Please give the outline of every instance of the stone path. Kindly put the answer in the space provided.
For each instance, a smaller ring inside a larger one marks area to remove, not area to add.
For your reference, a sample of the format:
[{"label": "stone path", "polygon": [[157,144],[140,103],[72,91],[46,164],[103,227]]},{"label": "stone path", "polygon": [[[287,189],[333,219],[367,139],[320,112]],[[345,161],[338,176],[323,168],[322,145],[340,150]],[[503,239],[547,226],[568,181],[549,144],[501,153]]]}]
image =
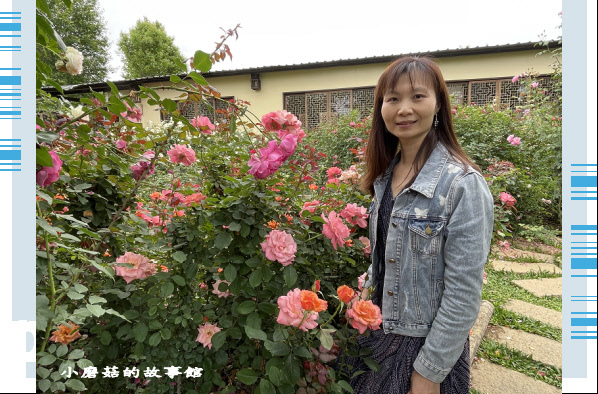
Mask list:
[{"label": "stone path", "polygon": [[[482,310],[470,337],[472,342],[471,348],[473,356],[483,336],[530,356],[534,360],[562,369],[562,347],[560,342],[523,331],[501,326],[487,326],[486,315],[493,312],[493,307],[487,306]],[[472,363],[471,375],[473,388],[485,394],[548,393],[561,393],[560,389],[511,369],[477,358]],[[493,254],[499,258],[489,262],[495,271],[511,271],[515,273],[544,272],[562,274],[561,270],[554,262],[553,254],[561,253],[559,249],[542,245],[528,243],[528,245],[548,253],[540,253],[516,249],[506,252],[498,248],[493,248]],[[512,298],[502,308],[537,321],[562,329],[562,316],[561,312]],[[546,278],[513,280],[512,283],[539,297],[550,296],[562,297],[562,278]],[[510,260],[522,259],[522,257],[536,261],[524,263]],[[526,247],[526,242],[513,242],[514,245]]]},{"label": "stone path", "polygon": [[512,349],[518,350],[525,354],[530,355],[534,360],[539,361],[545,364],[552,365],[562,369],[562,348],[561,343],[548,338],[522,331],[500,326],[493,326],[487,332],[487,337]]},{"label": "stone path", "polygon": [[561,394],[561,389],[530,377],[521,373],[492,363],[488,361],[475,361],[471,369],[472,384],[475,389],[485,394]]},{"label": "stone path", "polygon": [[494,247],[493,251],[498,257],[503,258],[508,258],[515,259],[523,257],[532,258],[539,261],[543,262],[550,263],[554,262],[554,259],[552,255],[523,250],[515,249],[511,249],[508,251],[503,251],[502,249]]},{"label": "stone path", "polygon": [[553,264],[547,263],[522,263],[509,261],[499,260],[492,260],[492,266],[495,270],[500,271],[512,271],[516,273],[521,273],[536,272],[545,271],[551,273],[555,273],[562,274],[562,270],[557,266]]},{"label": "stone path", "polygon": [[513,283],[539,297],[550,296],[555,296],[562,297],[562,278],[541,278],[535,279],[513,280]]},{"label": "stone path", "polygon": [[520,314],[532,319],[540,321],[558,328],[562,330],[562,313],[551,309],[539,306],[522,301],[513,299],[503,306],[503,308],[512,312]]}]

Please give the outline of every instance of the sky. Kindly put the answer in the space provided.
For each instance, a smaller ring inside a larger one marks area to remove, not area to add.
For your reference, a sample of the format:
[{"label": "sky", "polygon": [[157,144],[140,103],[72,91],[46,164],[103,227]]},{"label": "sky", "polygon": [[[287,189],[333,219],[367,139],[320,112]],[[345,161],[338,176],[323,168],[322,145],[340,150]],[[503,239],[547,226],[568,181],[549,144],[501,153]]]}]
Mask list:
[{"label": "sky", "polygon": [[145,16],[151,21],[159,21],[186,58],[199,49],[211,53],[223,32],[240,24],[239,38],[228,41],[233,57],[213,66],[213,71],[389,55],[448,49],[537,41],[542,33],[549,39],[556,39],[560,34],[558,27],[561,22],[559,14],[562,8],[561,0],[409,0],[359,0],[307,0],[292,2],[261,0],[99,0],[99,5],[103,9],[111,45],[111,66],[116,70],[109,75],[110,80],[121,80],[122,63],[116,45],[121,32],[126,32]]}]

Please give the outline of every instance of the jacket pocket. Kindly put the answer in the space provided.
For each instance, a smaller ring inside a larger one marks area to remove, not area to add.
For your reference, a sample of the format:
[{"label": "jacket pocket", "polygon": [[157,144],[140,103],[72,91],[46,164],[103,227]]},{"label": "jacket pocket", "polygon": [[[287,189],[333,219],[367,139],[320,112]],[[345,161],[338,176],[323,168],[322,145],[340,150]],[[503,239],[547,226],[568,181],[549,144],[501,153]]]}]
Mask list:
[{"label": "jacket pocket", "polygon": [[412,219],[409,223],[411,246],[412,250],[422,256],[436,256],[440,253],[441,237],[442,231],[444,227],[444,222],[440,221],[434,221],[426,219]]}]

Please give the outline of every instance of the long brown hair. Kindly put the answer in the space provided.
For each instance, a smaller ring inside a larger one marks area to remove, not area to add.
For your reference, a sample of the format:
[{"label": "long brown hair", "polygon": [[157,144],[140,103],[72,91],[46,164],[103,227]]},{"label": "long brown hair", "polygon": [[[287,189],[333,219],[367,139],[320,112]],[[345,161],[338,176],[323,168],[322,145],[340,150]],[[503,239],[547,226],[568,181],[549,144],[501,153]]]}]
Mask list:
[{"label": "long brown hair", "polygon": [[395,87],[401,75],[408,75],[412,86],[416,80],[434,88],[439,109],[438,114],[438,126],[431,129],[420,146],[414,164],[414,174],[405,187],[410,186],[415,180],[421,169],[431,154],[438,142],[442,142],[451,155],[466,167],[470,166],[479,171],[479,169],[463,150],[458,142],[453,128],[450,99],[447,87],[441,72],[436,63],[428,57],[419,57],[405,56],[397,59],[387,67],[380,77],[374,93],[374,108],[372,126],[369,138],[365,157],[366,161],[366,171],[360,182],[360,187],[363,192],[373,195],[374,191],[373,183],[378,176],[384,172],[391,163],[399,147],[399,139],[387,130],[381,112],[384,95]]}]

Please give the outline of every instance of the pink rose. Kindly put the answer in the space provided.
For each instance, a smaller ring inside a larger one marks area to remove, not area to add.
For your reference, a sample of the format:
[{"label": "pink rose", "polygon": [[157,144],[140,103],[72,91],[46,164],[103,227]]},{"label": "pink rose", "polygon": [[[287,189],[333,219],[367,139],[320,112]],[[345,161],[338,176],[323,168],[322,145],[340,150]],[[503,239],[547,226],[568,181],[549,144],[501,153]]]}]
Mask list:
[{"label": "pink rose", "polygon": [[371,252],[371,247],[369,238],[361,236],[361,237],[358,238],[359,241],[365,245],[365,247],[361,249],[364,253],[366,257],[370,257],[369,256]]},{"label": "pink rose", "polygon": [[298,141],[300,141],[305,137],[305,133],[301,128],[302,124],[295,115],[285,110],[281,111],[271,112],[262,117],[262,123],[267,131],[277,131],[279,138],[283,138],[289,133],[298,137]]},{"label": "pink rose", "polygon": [[537,88],[539,86],[539,82],[533,82],[531,85],[532,88]]},{"label": "pink rose", "polygon": [[221,283],[225,283],[229,285],[230,285],[230,282],[223,280],[217,279],[213,285],[213,289],[215,289],[211,292],[216,295],[220,298],[227,297],[233,294],[228,290],[227,290],[223,292],[219,290],[219,286]]},{"label": "pink rose", "polygon": [[212,345],[211,341],[214,334],[221,331],[221,328],[217,327],[217,324],[206,323],[198,326],[198,335],[195,342],[200,342],[204,348],[207,347],[211,350]]},{"label": "pink rose", "polygon": [[277,322],[284,325],[297,327],[304,331],[315,328],[318,324],[316,321],[319,316],[317,312],[306,312],[301,305],[301,290],[298,288],[289,291],[286,296],[280,296],[277,301],[279,309],[279,314],[277,318]]},{"label": "pink rose", "polygon": [[324,213],[322,213],[321,216],[324,220],[326,222],[323,226],[323,235],[330,239],[335,250],[337,250],[337,246],[345,246],[345,240],[343,239],[349,237],[350,233],[349,229],[343,222],[341,217],[337,215],[335,211],[331,211],[327,219]]},{"label": "pink rose", "polygon": [[144,152],[142,156],[145,159],[150,160],[154,158],[155,157],[155,153],[151,150],[147,150],[149,151]]},{"label": "pink rose", "polygon": [[516,83],[519,78],[519,75],[517,75],[512,78],[512,83]]},{"label": "pink rose", "polygon": [[350,124],[350,127],[356,127],[356,123],[354,122],[350,122],[349,126]]},{"label": "pink rose", "polygon": [[520,144],[521,142],[521,138],[519,137],[514,137],[512,141],[511,142],[512,145],[516,146]]},{"label": "pink rose", "polygon": [[252,167],[248,172],[249,174],[253,175],[257,179],[263,179],[275,173],[282,163],[283,152],[278,146],[276,140],[268,141],[267,147],[259,149],[260,157],[253,155],[247,164]]},{"label": "pink rose", "polygon": [[[122,277],[128,283],[136,279],[143,279],[149,276],[151,276],[157,273],[157,268],[156,264],[150,263],[150,260],[144,256],[130,252],[125,252],[125,254],[117,258],[114,268],[115,270],[115,274]],[[132,269],[121,265],[123,264],[132,264]]]},{"label": "pink rose", "polygon": [[126,149],[127,144],[126,141],[122,140],[117,140],[114,144],[117,149],[122,150]]},{"label": "pink rose", "polygon": [[270,261],[277,261],[284,266],[290,265],[294,261],[297,250],[297,245],[292,236],[284,231],[273,230],[266,236],[266,240],[260,244],[267,257]]},{"label": "pink rose", "polygon": [[504,203],[506,207],[509,207],[514,206],[515,202],[516,204],[516,199],[511,195],[510,194],[502,191],[499,197],[500,201]]},{"label": "pink rose", "polygon": [[[143,178],[147,177],[147,175],[151,175],[154,174],[154,165],[151,166],[147,172],[146,171],[147,170],[149,166],[149,162],[143,161],[141,161],[136,164],[131,166],[130,167],[133,173],[133,177],[135,180],[139,180],[143,175]],[[144,174],[145,171],[145,175]]]},{"label": "pink rose", "polygon": [[194,119],[191,120],[191,124],[198,129],[203,133],[209,135],[211,135],[215,127],[211,122],[209,118],[205,116],[199,116]]},{"label": "pink rose", "polygon": [[341,216],[347,220],[347,222],[353,225],[357,225],[362,228],[367,228],[367,223],[366,219],[368,218],[367,209],[364,207],[358,207],[357,204],[348,204],[341,212]]},{"label": "pink rose", "polygon": [[182,145],[176,144],[166,153],[170,156],[171,163],[180,163],[186,166],[190,165],[196,161],[195,151],[186,145]]},{"label": "pink rose", "polygon": [[127,109],[127,111],[120,113],[121,116],[131,121],[136,123],[140,123],[141,121],[142,113],[140,109],[135,106],[131,108],[127,102],[124,102],[125,105]]},{"label": "pink rose", "polygon": [[[358,278],[358,288],[359,290],[363,290],[363,286],[364,286],[367,275],[367,272],[365,272],[360,276]],[[366,237],[361,237],[364,238]]]},{"label": "pink rose", "polygon": [[43,188],[48,186],[59,179],[60,173],[62,166],[62,162],[58,155],[52,151],[48,151],[52,159],[52,167],[44,167],[36,173],[36,181],[39,186]]},{"label": "pink rose", "polygon": [[287,160],[295,151],[297,146],[297,142],[298,136],[291,134],[287,134],[281,141],[279,147],[282,152],[282,161]]}]

